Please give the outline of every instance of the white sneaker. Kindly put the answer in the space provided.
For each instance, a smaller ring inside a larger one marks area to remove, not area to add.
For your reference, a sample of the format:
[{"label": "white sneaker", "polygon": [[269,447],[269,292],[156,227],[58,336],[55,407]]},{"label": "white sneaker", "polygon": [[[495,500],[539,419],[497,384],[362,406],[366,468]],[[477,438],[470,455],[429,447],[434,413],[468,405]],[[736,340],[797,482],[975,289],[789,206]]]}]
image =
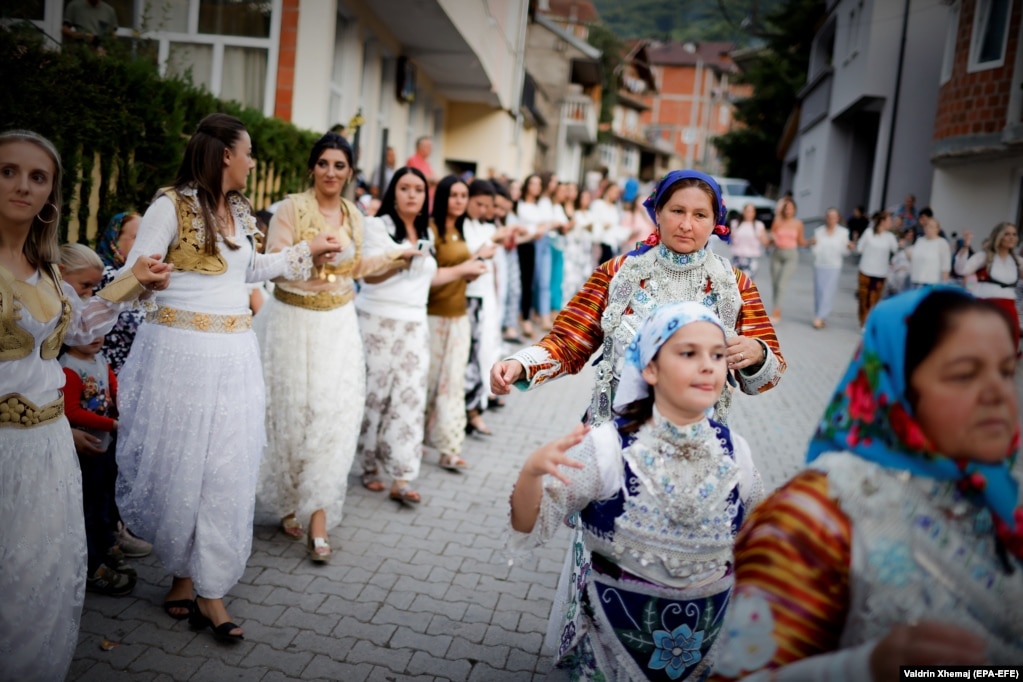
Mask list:
[{"label": "white sneaker", "polygon": [[148,556],[152,551],[153,545],[133,535],[122,522],[118,522],[118,526],[116,536],[117,543],[125,557],[138,558]]}]

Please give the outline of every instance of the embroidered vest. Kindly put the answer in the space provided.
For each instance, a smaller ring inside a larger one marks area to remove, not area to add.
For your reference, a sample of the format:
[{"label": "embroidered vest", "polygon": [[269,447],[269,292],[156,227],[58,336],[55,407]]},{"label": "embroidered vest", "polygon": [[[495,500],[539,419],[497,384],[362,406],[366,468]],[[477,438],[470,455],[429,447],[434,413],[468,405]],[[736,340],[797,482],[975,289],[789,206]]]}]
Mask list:
[{"label": "embroidered vest", "polygon": [[[609,285],[608,302],[601,319],[603,334],[602,354],[596,365],[596,383],[589,412],[591,423],[598,425],[613,418],[612,405],[626,348],[651,310],[658,305],[674,301],[696,301],[715,311],[721,320],[729,337],[736,336],[735,327],[743,301],[731,266],[722,258],[708,251],[685,255],[672,253],[662,246],[655,246],[643,252],[626,258]],[[715,420],[726,423],[731,400],[731,388],[726,383],[715,409]]]},{"label": "embroidered vest", "polygon": [[38,284],[33,287],[24,283],[17,282],[12,275],[0,267],[0,361],[18,360],[28,356],[34,347],[34,336],[17,324],[22,315],[31,313],[25,310],[25,298],[29,293],[28,289],[34,290],[33,295],[40,297],[40,305],[54,304],[53,298],[57,299],[60,317],[57,326],[42,342],[40,348],[40,357],[45,360],[57,358],[71,318],[71,304],[63,292],[60,275],[55,265],[50,264],[42,269]]},{"label": "embroidered vest", "polygon": [[[325,264],[322,269],[325,275],[339,277],[351,277],[360,258],[363,239],[363,227],[360,213],[354,204],[342,198],[342,218],[341,233],[342,251],[337,262]],[[303,193],[287,195],[292,200],[296,213],[296,232],[294,236],[294,244],[304,240],[310,242],[321,232],[333,232],[324,219],[313,192],[308,191]],[[345,236],[350,240],[350,244],[344,244]]]},{"label": "embroidered vest", "polygon": [[176,270],[212,275],[223,274],[227,268],[227,263],[219,251],[213,255],[205,254],[205,231],[203,218],[197,201],[194,196],[184,196],[169,187],[159,190],[157,196],[165,195],[175,203],[178,219],[178,238],[165,255],[165,261],[174,265]]},{"label": "embroidered vest", "polygon": [[1011,260],[1016,266],[1017,275],[1015,280],[1010,283],[1001,281],[994,278],[990,275],[990,262],[976,272],[976,277],[979,282],[985,282],[999,286],[1003,288],[1015,288],[1020,278],[1020,265],[1018,260],[1010,254]]}]

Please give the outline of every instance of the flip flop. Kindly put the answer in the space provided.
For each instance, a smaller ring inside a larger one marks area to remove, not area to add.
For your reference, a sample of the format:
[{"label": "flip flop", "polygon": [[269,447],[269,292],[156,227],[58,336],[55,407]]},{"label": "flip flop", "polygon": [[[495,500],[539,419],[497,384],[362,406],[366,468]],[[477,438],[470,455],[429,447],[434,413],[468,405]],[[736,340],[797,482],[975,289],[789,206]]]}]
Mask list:
[{"label": "flip flop", "polygon": [[390,499],[406,504],[412,505],[421,503],[421,495],[416,491],[412,489],[408,483],[396,484],[391,490],[389,494]]}]

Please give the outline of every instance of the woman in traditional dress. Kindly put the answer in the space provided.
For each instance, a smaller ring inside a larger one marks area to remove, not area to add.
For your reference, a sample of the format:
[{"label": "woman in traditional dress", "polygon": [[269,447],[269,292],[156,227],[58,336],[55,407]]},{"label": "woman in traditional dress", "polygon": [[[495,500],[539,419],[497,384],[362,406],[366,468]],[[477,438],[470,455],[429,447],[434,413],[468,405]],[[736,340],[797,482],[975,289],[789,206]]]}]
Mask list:
[{"label": "woman in traditional dress", "polygon": [[1016,307],[1016,288],[1023,275],[1023,259],[1015,252],[1019,242],[1017,228],[1013,223],[1003,222],[996,225],[988,239],[984,241],[981,251],[970,256],[970,245],[973,235],[971,231],[963,231],[963,245],[955,256],[955,273],[961,277],[976,276],[977,281],[969,288],[976,296],[987,299],[1004,311],[1016,330],[1015,340],[1018,347],[1020,322]]},{"label": "woman in traditional dress", "polygon": [[549,540],[567,519],[578,513],[592,566],[582,583],[562,584],[550,624],[560,666],[571,669],[574,680],[699,680],[709,672],[716,658],[716,641],[732,587],[732,544],[745,516],[763,492],[746,440],[705,416],[724,387],[726,375],[726,330],[715,314],[699,302],[681,302],[657,307],[645,320],[629,348],[615,406],[620,418],[590,430],[580,427],[569,437],[541,448],[526,460],[511,498],[512,545],[528,549]]},{"label": "woman in traditional dress", "polygon": [[134,265],[122,277],[87,300],[80,300],[71,285],[62,283],[58,269],[59,253],[57,237],[61,211],[61,165],[58,152],[49,141],[30,131],[8,131],[0,135],[0,387],[0,591],[4,595],[0,613],[0,680],[62,680],[67,675],[76,646],[87,573],[81,477],[61,392],[66,377],[56,357],[63,343],[84,344],[104,334],[114,323],[123,305],[145,291],[166,286],[171,268],[149,257],[128,259]]},{"label": "woman in traditional dress", "polygon": [[727,613],[716,673],[723,679],[883,681],[900,679],[900,666],[1016,664],[1023,660],[1023,565],[1023,510],[1012,468],[1020,437],[1015,378],[1017,363],[1012,330],[996,307],[950,286],[909,291],[881,302],[870,314],[861,344],[824,413],[806,454],[810,468],[796,476],[757,507],[736,542],[736,591]]},{"label": "woman in traditional dress", "polygon": [[231,621],[222,599],[243,574],[251,548],[256,485],[266,437],[264,384],[257,342],[251,328],[247,282],[283,276],[296,280],[309,278],[312,268],[339,252],[337,237],[324,233],[273,254],[256,253],[254,243],[257,227],[248,202],[241,193],[254,164],[250,138],[241,121],[224,113],[205,116],[190,139],[173,186],[161,191],[145,214],[128,261],[139,254],[164,253],[175,269],[168,288],[155,296],[156,307],[140,327],[120,375],[117,505],[127,525],[154,545],[154,550],[173,579],[163,607],[173,619],[189,618],[194,629],[211,627],[216,637],[231,641],[243,638],[242,629]]},{"label": "woman in traditional dress", "polygon": [[[553,330],[536,345],[522,350],[493,367],[491,381],[496,394],[507,394],[513,385],[530,390],[562,375],[578,373],[597,349],[601,350],[588,420],[596,426],[612,418],[612,406],[624,353],[641,321],[657,305],[675,301],[698,301],[715,311],[729,330],[728,366],[733,379],[746,394],[755,395],[776,385],[785,368],[774,330],[766,315],[757,288],[749,278],[706,248],[712,231],[727,232],[720,190],[713,178],[696,171],[674,171],[665,176],[644,204],[658,228],[655,238],[634,251],[601,264],[557,318]],[[716,419],[725,422],[733,388],[726,385],[716,406]]]},{"label": "woman in traditional dress", "polygon": [[266,252],[275,253],[322,233],[333,235],[342,248],[338,257],[319,268],[312,279],[294,282],[277,279],[272,298],[256,321],[267,391],[267,447],[260,469],[259,497],[280,515],[283,533],[301,538],[303,520],[309,520],[307,542],[310,560],[327,562],[332,554],[327,533],[341,522],[349,471],[355,456],[365,400],[365,363],[354,302],[354,279],[408,267],[414,249],[397,247],[366,257],[364,243],[386,243],[387,236],[380,228],[364,232],[362,216],[355,205],[340,196],[353,172],[353,152],[346,139],[330,131],[315,143],[306,162],[312,186],[305,193],[289,195],[272,217],[267,236]]}]

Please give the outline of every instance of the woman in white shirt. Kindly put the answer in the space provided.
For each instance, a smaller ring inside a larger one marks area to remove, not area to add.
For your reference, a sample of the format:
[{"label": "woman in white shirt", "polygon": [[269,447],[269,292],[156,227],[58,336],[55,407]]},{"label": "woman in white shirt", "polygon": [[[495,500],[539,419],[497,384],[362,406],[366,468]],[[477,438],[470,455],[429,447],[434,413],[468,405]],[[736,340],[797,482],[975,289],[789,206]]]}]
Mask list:
[{"label": "woman in white shirt", "polygon": [[917,239],[913,246],[905,250],[910,260],[910,282],[915,289],[927,285],[948,281],[951,267],[951,252],[948,242],[940,236],[940,225],[937,220],[930,218],[923,227],[923,236]]},{"label": "woman in white shirt", "polygon": [[564,262],[564,270],[562,286],[562,301],[569,301],[577,293],[592,271],[595,265],[592,253],[593,240],[592,235],[593,220],[590,209],[591,195],[588,190],[582,189],[577,196],[571,229],[565,235]]},{"label": "woman in white shirt", "polygon": [[1023,271],[1023,260],[1015,253],[1018,242],[1017,226],[1009,222],[1000,222],[993,230],[991,234],[984,242],[981,251],[970,256],[969,247],[973,234],[971,230],[964,231],[963,236],[964,244],[956,255],[954,266],[956,274],[962,277],[976,274],[977,282],[971,287],[971,291],[976,297],[988,299],[1000,308],[1009,318],[1015,330],[1015,343],[1019,346],[1019,317],[1016,309],[1015,298],[1016,286]]},{"label": "woman in white shirt", "polygon": [[[522,335],[527,339],[533,337],[532,317],[534,312],[538,312],[538,308],[535,304],[537,283],[536,268],[546,265],[538,257],[539,248],[537,243],[545,236],[550,224],[549,212],[539,203],[543,189],[543,180],[538,174],[532,174],[522,182],[522,198],[517,202],[516,213],[520,224],[524,229],[518,245],[521,283],[521,323]],[[546,264],[549,267],[549,258]]]},{"label": "woman in white shirt", "polygon": [[825,225],[817,227],[810,242],[814,259],[815,318],[812,325],[816,330],[826,327],[826,321],[831,312],[835,295],[837,291],[844,255],[853,248],[847,227],[839,225],[840,213],[833,207],[826,210]]},{"label": "woman in white shirt", "polygon": [[861,329],[864,325],[868,314],[881,298],[891,258],[899,249],[899,244],[894,235],[889,231],[891,226],[891,217],[888,211],[883,210],[875,213],[872,217],[873,227],[865,231],[858,241],[856,250],[861,255],[858,278],[858,315]]},{"label": "woman in white shirt", "polygon": [[609,183],[600,197],[592,202],[590,212],[593,227],[592,231],[594,243],[600,246],[599,263],[606,262],[619,253],[620,246],[619,235],[621,231],[621,218],[617,203],[621,193],[620,188],[613,183]]},{"label": "woman in white shirt", "polygon": [[438,269],[432,250],[427,194],[427,180],[419,169],[404,167],[397,170],[385,191],[377,217],[366,219],[366,229],[383,232],[391,248],[415,246],[424,255],[415,259],[407,270],[382,276],[365,278],[355,301],[366,364],[366,394],[358,450],[363,472],[362,485],[378,493],[386,488],[380,476],[384,473],[392,479],[391,498],[404,503],[419,503],[421,495],[409,485],[419,476],[426,406],[427,380],[430,358],[426,307],[431,283]]}]

